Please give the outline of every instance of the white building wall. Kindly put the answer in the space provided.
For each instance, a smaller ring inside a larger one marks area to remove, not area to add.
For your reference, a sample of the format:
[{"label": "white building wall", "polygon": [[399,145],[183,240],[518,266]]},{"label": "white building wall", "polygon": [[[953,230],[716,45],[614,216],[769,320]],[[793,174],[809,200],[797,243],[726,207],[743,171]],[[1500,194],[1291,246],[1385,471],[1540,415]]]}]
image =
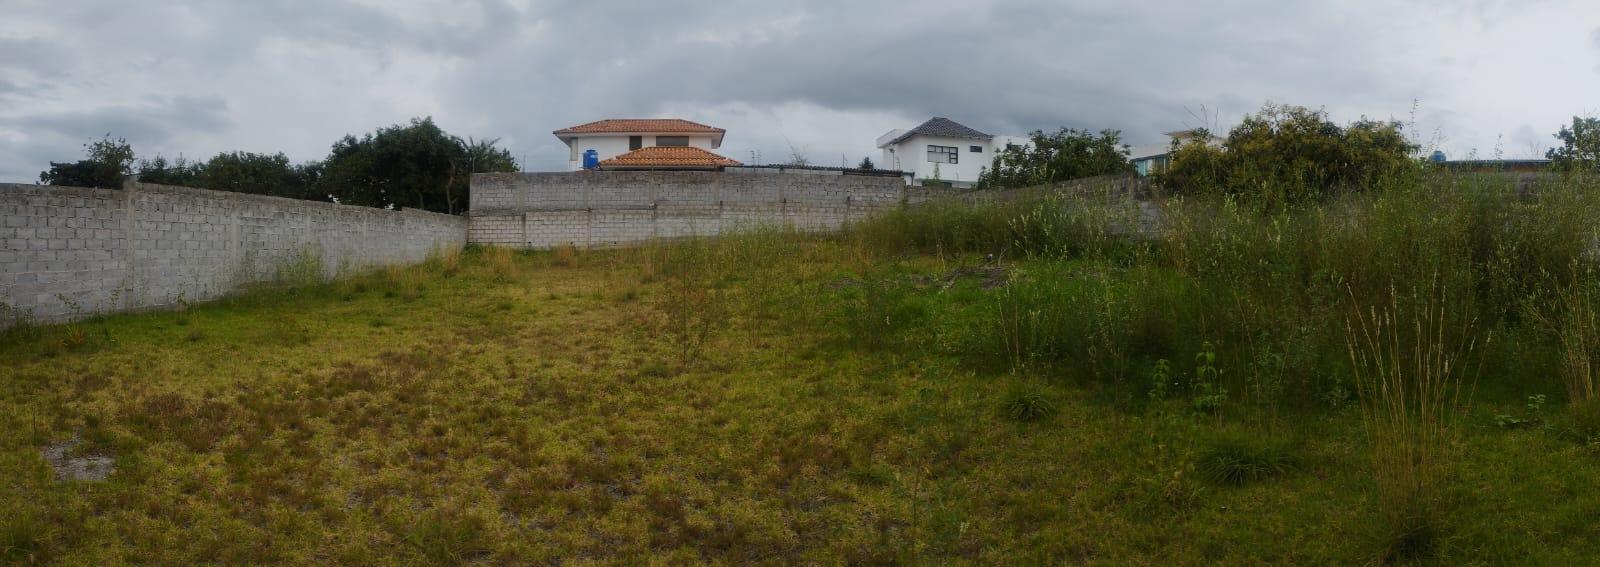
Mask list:
[{"label": "white building wall", "polygon": [[[656,140],[658,134],[608,134],[574,137],[569,144],[569,171],[582,170],[582,154],[589,149],[595,149],[602,161],[630,151],[628,142],[630,135],[642,135],[642,147],[651,147],[657,145]],[[709,134],[689,134],[689,145],[710,151],[715,150],[714,136]],[[658,136],[681,136],[684,134],[671,134],[663,133]],[[576,152],[570,151],[576,144]]]},{"label": "white building wall", "polygon": [[[886,167],[914,173],[914,183],[920,185],[922,181],[936,178],[961,185],[968,185],[976,182],[981,172],[993,163],[995,147],[989,140],[918,135],[883,149],[883,162]],[[928,150],[929,145],[957,147],[957,164],[929,162]],[[980,148],[979,152],[970,151],[974,145]],[[935,171],[937,165],[937,177]]]}]

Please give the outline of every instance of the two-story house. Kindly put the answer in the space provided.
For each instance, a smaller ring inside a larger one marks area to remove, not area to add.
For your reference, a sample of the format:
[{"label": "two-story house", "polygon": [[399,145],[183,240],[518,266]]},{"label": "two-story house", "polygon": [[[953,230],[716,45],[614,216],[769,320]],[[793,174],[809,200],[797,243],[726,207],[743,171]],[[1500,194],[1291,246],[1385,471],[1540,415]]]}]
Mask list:
[{"label": "two-story house", "polygon": [[882,151],[881,167],[909,172],[913,185],[944,184],[961,187],[974,185],[982,171],[992,165],[996,152],[1010,145],[1025,145],[1027,138],[1015,136],[994,136],[968,127],[944,117],[935,117],[910,130],[895,129],[877,138],[877,145]]},{"label": "two-story house", "polygon": [[724,165],[738,163],[710,151],[720,147],[726,130],[682,119],[607,119],[556,130],[552,133],[569,147],[569,170],[583,170],[583,157],[587,150],[596,150],[599,163],[608,164],[628,164],[632,167],[687,165],[691,162]]}]

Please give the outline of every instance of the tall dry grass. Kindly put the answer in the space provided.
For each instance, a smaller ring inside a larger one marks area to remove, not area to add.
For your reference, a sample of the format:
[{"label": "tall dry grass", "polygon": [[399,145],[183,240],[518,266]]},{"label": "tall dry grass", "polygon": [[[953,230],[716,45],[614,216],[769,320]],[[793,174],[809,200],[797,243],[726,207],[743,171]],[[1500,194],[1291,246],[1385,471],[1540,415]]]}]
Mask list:
[{"label": "tall dry grass", "polygon": [[1560,348],[1559,371],[1571,405],[1580,406],[1595,400],[1600,392],[1600,379],[1596,370],[1596,353],[1600,351],[1600,316],[1595,279],[1592,270],[1574,264],[1571,282],[1555,290],[1553,299],[1545,309],[1535,307],[1528,310],[1532,317],[1554,335]]},{"label": "tall dry grass", "polygon": [[1436,544],[1444,515],[1442,496],[1443,474],[1450,458],[1454,425],[1464,406],[1463,358],[1475,346],[1471,338],[1472,318],[1451,311],[1447,289],[1435,279],[1434,285],[1417,288],[1408,293],[1395,292],[1389,305],[1357,306],[1347,325],[1347,345],[1366,431],[1372,448],[1373,469],[1382,513],[1392,529],[1384,559],[1388,560],[1409,558],[1427,554]]}]

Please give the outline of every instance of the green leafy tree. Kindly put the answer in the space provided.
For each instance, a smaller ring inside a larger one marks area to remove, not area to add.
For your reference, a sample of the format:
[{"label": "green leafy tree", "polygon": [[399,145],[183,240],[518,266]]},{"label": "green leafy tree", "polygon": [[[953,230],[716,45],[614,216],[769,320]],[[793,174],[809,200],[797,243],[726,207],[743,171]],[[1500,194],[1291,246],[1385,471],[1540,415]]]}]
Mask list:
[{"label": "green leafy tree", "polygon": [[118,189],[125,178],[131,174],[134,161],[134,151],[124,138],[112,139],[108,133],[103,139],[85,145],[86,158],[76,162],[50,162],[50,168],[40,174],[41,184]]},{"label": "green leafy tree", "polygon": [[149,160],[140,160],[136,173],[136,177],[140,182],[156,184],[186,186],[199,186],[198,179],[205,162],[190,162],[184,158],[180,157],[170,162],[163,157],[159,155]]},{"label": "green leafy tree", "polygon": [[1302,107],[1269,104],[1230,131],[1219,148],[1211,145],[1209,136],[1195,136],[1175,147],[1172,161],[1160,178],[1164,185],[1177,192],[1216,192],[1259,195],[1269,202],[1293,202],[1316,198],[1343,189],[1375,187],[1391,176],[1415,167],[1416,161],[1409,156],[1416,148],[1402,135],[1400,122],[1362,119],[1343,127],[1331,122],[1325,113]]},{"label": "green leafy tree", "polygon": [[284,154],[262,154],[247,152],[225,152],[215,156],[202,167],[196,181],[199,186],[211,189],[310,200],[329,200],[327,192],[320,191],[314,175],[308,175],[306,169],[316,165],[300,166],[292,164]]},{"label": "green leafy tree", "polygon": [[386,127],[359,138],[347,136],[335,143],[320,171],[321,182],[339,202],[378,207],[408,207],[448,213],[457,213],[466,210],[471,173],[517,171],[516,163],[507,150],[495,147],[497,140],[466,140],[447,134],[429,118],[412,119],[409,124]]},{"label": "green leafy tree", "polygon": [[1593,170],[1600,166],[1600,118],[1585,118],[1574,116],[1570,126],[1564,126],[1553,136],[1562,142],[1560,147],[1547,150],[1546,157],[1552,160],[1552,167],[1562,171]]},{"label": "green leafy tree", "polygon": [[1051,134],[1038,129],[1030,134],[1030,143],[1022,146],[1009,146],[998,152],[991,166],[979,176],[978,188],[1024,187],[1095,176],[1131,172],[1132,168],[1118,131],[1114,130],[1091,131],[1062,128]]},{"label": "green leafy tree", "polygon": [[856,169],[865,170],[875,170],[875,165],[870,159],[870,157],[864,157],[858,165]]}]

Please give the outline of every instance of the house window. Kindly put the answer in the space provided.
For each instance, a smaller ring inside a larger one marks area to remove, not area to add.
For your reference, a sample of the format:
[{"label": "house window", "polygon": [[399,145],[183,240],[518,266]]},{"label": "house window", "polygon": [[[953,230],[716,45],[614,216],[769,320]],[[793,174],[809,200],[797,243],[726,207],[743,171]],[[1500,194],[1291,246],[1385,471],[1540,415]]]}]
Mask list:
[{"label": "house window", "polygon": [[629,136],[629,150],[636,150],[641,149],[642,145],[642,136]]},{"label": "house window", "polygon": [[971,153],[983,153],[983,147],[978,145],[973,145],[968,148]]},{"label": "house window", "polygon": [[656,136],[656,146],[668,146],[683,147],[689,145],[689,136]]},{"label": "house window", "polygon": [[928,145],[928,162],[958,164],[958,147],[946,146]]}]

